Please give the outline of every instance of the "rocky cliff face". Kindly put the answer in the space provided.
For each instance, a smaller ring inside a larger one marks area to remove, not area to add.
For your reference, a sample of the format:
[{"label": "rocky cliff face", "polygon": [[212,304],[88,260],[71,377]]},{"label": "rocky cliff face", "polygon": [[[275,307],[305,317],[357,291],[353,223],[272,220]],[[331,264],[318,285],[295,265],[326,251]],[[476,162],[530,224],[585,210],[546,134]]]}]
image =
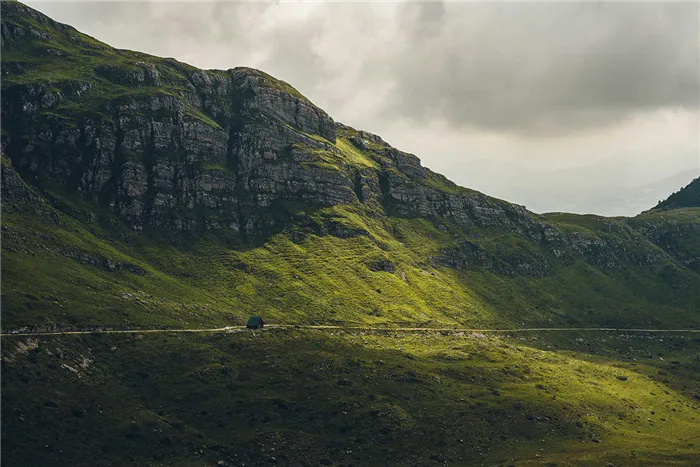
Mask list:
[{"label": "rocky cliff face", "polygon": [[[354,148],[369,156],[369,164],[362,168],[347,160],[336,144],[337,123],[288,85],[255,70],[240,68],[224,71],[202,71],[174,61],[132,56],[92,42],[72,28],[59,24],[18,3],[8,4],[3,21],[3,52],[12,58],[6,61],[3,89],[3,115],[7,132],[2,138],[7,152],[22,176],[41,187],[54,182],[108,207],[138,230],[151,226],[179,231],[218,229],[251,233],[265,228],[275,216],[267,210],[288,199],[319,206],[363,201],[379,201],[400,215],[447,216],[464,226],[510,226],[530,222],[530,215],[522,208],[461,189],[421,166],[417,157],[394,149],[377,136],[343,127]],[[80,60],[76,52],[101,56],[93,68],[71,79],[51,79],[51,71],[69,59]],[[38,49],[43,53],[38,64],[32,55]],[[47,70],[42,79],[34,79],[40,70]],[[438,189],[420,181],[435,181]]]},{"label": "rocky cliff face", "polygon": [[[544,276],[552,273],[554,263],[585,260],[599,267],[614,268],[625,262],[660,265],[669,259],[627,226],[611,221],[613,232],[564,229],[521,207],[460,187],[421,166],[418,158],[390,146],[378,136],[341,125],[287,84],[256,70],[245,68],[203,71],[177,61],[113,49],[14,1],[3,5],[2,32],[3,72],[2,95],[3,147],[22,179],[41,190],[59,190],[106,207],[136,232],[152,229],[174,241],[210,233],[238,241],[261,237],[290,223],[297,210],[359,202],[380,208],[388,215],[429,218],[445,229],[456,227],[460,235],[479,238],[486,229],[522,238],[506,249],[488,251],[471,241],[459,241],[457,246],[432,259],[433,263],[459,268],[485,268],[498,274]],[[630,249],[627,238],[637,242]]]},{"label": "rocky cliff face", "polygon": [[630,221],[634,228],[653,244],[672,257],[677,264],[700,273],[700,212],[663,212],[642,215]]},{"label": "rocky cliff face", "polygon": [[[303,167],[300,162],[314,159],[307,151],[292,151],[292,143],[303,143],[305,147],[322,148],[329,143],[319,142],[303,134],[305,129],[335,140],[334,123],[326,114],[278,90],[255,86],[260,77],[251,71],[235,70],[217,80],[223,95],[207,103],[220,110],[225,127],[187,115],[188,106],[183,98],[165,95],[130,97],[104,103],[103,114],[68,118],[52,114],[54,99],[48,106],[45,85],[12,86],[4,94],[4,116],[17,115],[22,117],[9,125],[10,136],[6,141],[7,151],[21,173],[40,186],[54,181],[96,202],[102,202],[138,230],[149,225],[180,230],[223,228],[236,231],[253,229],[263,219],[256,212],[284,199],[302,199],[321,203],[350,202],[353,196],[352,183],[336,171],[314,167]],[[204,96],[218,89],[206,83],[196,90]],[[241,89],[250,89],[250,98],[242,97]],[[195,104],[201,102],[195,94],[190,97]],[[68,92],[61,90],[56,95],[65,96]]]}]

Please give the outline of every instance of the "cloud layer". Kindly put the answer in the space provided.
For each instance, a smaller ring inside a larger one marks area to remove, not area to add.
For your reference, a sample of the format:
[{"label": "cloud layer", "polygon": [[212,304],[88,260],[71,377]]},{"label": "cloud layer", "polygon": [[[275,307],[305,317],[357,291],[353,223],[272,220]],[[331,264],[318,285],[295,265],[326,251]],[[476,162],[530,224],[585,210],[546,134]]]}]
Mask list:
[{"label": "cloud layer", "polygon": [[[167,2],[139,3],[38,3],[34,5],[110,41],[184,59],[206,67],[257,66],[287,81],[342,112],[355,113],[370,105],[374,119],[409,119],[422,123],[440,120],[452,126],[540,136],[588,130],[624,120],[633,114],[664,108],[698,109],[700,87],[699,12],[698,3],[451,3],[431,2],[377,5],[350,3],[195,3]],[[349,90],[367,100],[360,105],[344,102],[339,95]]]},{"label": "cloud layer", "polygon": [[387,58],[395,82],[386,109],[418,120],[443,119],[453,125],[468,125],[492,130],[534,134],[575,131],[608,125],[636,113],[667,107],[697,108],[699,87],[698,4],[620,3],[504,4],[447,3],[412,3],[401,9],[400,22],[404,33],[403,50],[398,49]]}]

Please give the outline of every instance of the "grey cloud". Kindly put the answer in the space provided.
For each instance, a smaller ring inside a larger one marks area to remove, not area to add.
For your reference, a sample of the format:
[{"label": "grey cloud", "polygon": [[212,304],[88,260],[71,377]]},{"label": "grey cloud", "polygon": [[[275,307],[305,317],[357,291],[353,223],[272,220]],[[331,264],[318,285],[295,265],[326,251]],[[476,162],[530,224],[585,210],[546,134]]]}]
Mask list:
[{"label": "grey cloud", "polygon": [[392,115],[423,122],[441,119],[454,126],[468,126],[495,131],[542,135],[560,134],[603,126],[634,114],[666,107],[683,107],[697,111],[699,94],[698,3],[658,4],[639,3],[478,4],[447,4],[445,14],[434,4],[408,4],[400,10],[400,29],[406,33],[404,45],[387,57],[394,85],[384,109],[386,116]]},{"label": "grey cloud", "polygon": [[241,64],[249,57],[257,37],[256,25],[272,4],[259,2],[96,2],[26,2],[31,6],[59,21],[67,23],[115,47],[133,49],[161,56],[168,56],[191,62],[193,58],[210,56],[215,47],[218,64],[197,64],[210,68],[224,68]]},{"label": "grey cloud", "polygon": [[[316,102],[334,107],[326,109],[337,117],[354,119],[363,106],[374,109],[361,115],[365,123],[404,119],[422,124],[441,120],[456,128],[469,128],[534,136],[552,136],[599,128],[639,113],[678,106],[697,112],[700,88],[699,3],[462,3],[416,2],[385,6],[350,3],[318,3],[307,15],[295,15],[302,4],[250,2],[38,3],[31,4],[112,44],[175,57],[208,68],[226,68],[241,65],[258,67],[291,83]],[[370,99],[366,102],[344,102],[345,95]],[[366,92],[390,87],[390,92]],[[381,18],[381,8],[391,12]]]},{"label": "grey cloud", "polygon": [[303,92],[307,89],[312,89],[322,80],[329,78],[329,73],[325,65],[324,57],[315,49],[315,45],[323,34],[324,30],[324,9],[296,22],[283,24],[265,33],[264,40],[270,47],[267,57],[261,62],[259,66],[277,77],[281,78],[298,87]]},{"label": "grey cloud", "polygon": [[439,32],[445,17],[445,8],[443,2],[422,2],[418,3],[409,3],[402,5],[400,12],[402,19],[402,23],[408,26],[414,43],[416,39],[423,40],[429,40],[431,36]]}]

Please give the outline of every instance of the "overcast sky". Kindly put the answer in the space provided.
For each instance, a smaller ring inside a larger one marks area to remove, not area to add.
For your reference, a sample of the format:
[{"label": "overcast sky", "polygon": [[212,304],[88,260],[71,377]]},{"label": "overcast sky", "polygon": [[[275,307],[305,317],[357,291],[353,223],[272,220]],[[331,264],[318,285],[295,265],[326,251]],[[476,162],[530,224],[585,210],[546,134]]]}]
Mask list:
[{"label": "overcast sky", "polygon": [[567,211],[613,215],[634,215],[700,175],[700,26],[699,3],[488,3],[425,2],[421,3],[299,2],[274,3],[98,2],[29,2],[29,5],[111,45],[174,58],[204,68],[257,67],[293,85],[336,120],[378,134],[393,145],[420,157],[425,165],[462,184],[517,203],[536,211]]}]

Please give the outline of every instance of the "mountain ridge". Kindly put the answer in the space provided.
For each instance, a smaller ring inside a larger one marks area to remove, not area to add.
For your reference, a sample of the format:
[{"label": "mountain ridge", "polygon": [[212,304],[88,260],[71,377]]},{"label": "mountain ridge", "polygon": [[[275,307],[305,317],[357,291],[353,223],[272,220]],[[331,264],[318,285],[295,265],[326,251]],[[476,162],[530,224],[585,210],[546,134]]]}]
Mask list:
[{"label": "mountain ridge", "polygon": [[666,199],[660,202],[652,209],[649,211],[666,211],[676,209],[700,207],[700,177],[696,178],[687,185],[671,195]]},{"label": "mountain ridge", "polygon": [[[324,112],[311,104],[290,86],[261,72],[246,68],[206,72],[181,64],[191,74],[185,77],[173,75],[170,61],[163,67],[146,63],[146,54],[137,54],[137,59],[127,57],[122,69],[115,65],[100,64],[82,72],[84,80],[60,78],[53,83],[54,91],[32,85],[33,73],[11,74],[5,78],[5,113],[18,115],[26,108],[48,123],[34,122],[32,126],[65,124],[58,138],[67,148],[53,146],[52,151],[84,152],[91,165],[63,160],[81,193],[98,201],[104,186],[111,184],[109,198],[120,215],[129,217],[134,228],[141,228],[142,219],[159,218],[151,211],[163,205],[199,205],[198,209],[216,208],[215,203],[231,201],[223,199],[202,203],[185,195],[159,192],[159,187],[181,183],[167,174],[161,177],[153,153],[160,151],[188,151],[209,173],[187,174],[195,183],[215,185],[205,197],[216,197],[211,192],[224,185],[238,185],[238,189],[253,188],[247,199],[237,200],[242,204],[257,206],[284,198],[300,199],[315,191],[314,180],[305,179],[304,174],[262,174],[278,161],[278,171],[292,172],[301,164],[318,171],[313,176],[326,183],[330,200],[353,201],[353,191],[366,190],[361,196],[381,197],[379,176],[389,179],[405,170],[439,191],[463,190],[440,176],[422,168],[416,156],[398,151],[365,131],[377,151],[373,161],[359,153],[365,146],[350,127],[341,127],[354,134],[345,137],[345,151],[337,149],[335,122]],[[41,69],[36,78],[43,81],[50,73],[42,71],[64,61],[72,55],[54,47],[46,50],[59,50],[61,59],[38,64],[5,58],[6,68],[17,67],[22,70]],[[40,178],[45,171],[52,180],[67,168],[54,166],[25,154],[16,165],[20,172],[28,165],[37,165],[31,176]],[[248,223],[255,223],[261,229],[266,219],[249,219],[247,215],[218,212],[223,215],[220,223],[235,224],[237,229],[250,230]],[[140,116],[168,109],[176,110],[175,120],[160,123],[166,128],[155,128]],[[109,132],[100,138],[100,149],[74,148],[82,135],[88,144],[95,144],[88,128],[101,127]],[[269,154],[286,150],[293,163],[285,164],[282,156],[273,160],[253,160],[247,155],[253,151]],[[300,185],[295,191],[275,197],[273,185],[285,184],[290,177]],[[115,96],[90,98],[92,85],[112,88]],[[332,169],[367,169],[378,162],[383,172],[356,170],[339,179]],[[72,114],[72,98],[95,113],[89,116]],[[9,44],[16,40],[10,11],[3,40]],[[150,157],[140,156],[141,163],[131,164],[128,158],[151,144]],[[163,171],[185,173],[189,168],[173,160]],[[109,159],[122,163],[118,174],[101,162]],[[192,210],[174,207],[175,216],[196,217]],[[242,167],[248,172],[244,178],[227,177]],[[33,145],[50,144],[38,135],[32,135]],[[8,153],[25,150],[5,141]],[[197,134],[193,141],[188,140],[187,126]],[[252,138],[260,147],[242,148]],[[52,38],[53,44],[77,40]],[[237,102],[233,108],[226,108],[228,98]],[[503,203],[478,194],[480,200]],[[155,88],[144,95],[141,88]],[[228,133],[217,122],[227,125]],[[269,137],[272,129],[276,138]],[[149,177],[154,178],[149,188]]]}]

